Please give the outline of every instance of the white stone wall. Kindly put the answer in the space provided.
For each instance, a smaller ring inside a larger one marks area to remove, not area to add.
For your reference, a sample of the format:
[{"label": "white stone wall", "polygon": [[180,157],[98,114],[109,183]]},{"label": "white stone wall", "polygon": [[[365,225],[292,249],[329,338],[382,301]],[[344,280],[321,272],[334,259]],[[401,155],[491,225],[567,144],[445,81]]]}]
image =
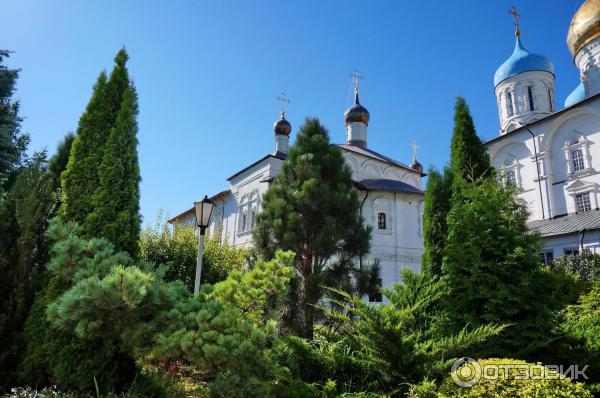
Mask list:
[{"label": "white stone wall", "polygon": [[[520,191],[519,197],[526,203],[530,211],[530,220],[546,219],[567,214],[575,213],[575,194],[589,192],[592,209],[597,208],[599,203],[600,171],[600,98],[569,109],[553,117],[549,117],[529,127],[535,138],[523,128],[499,139],[488,143],[487,147],[493,164],[502,173],[508,170],[514,170],[517,175],[517,181]],[[571,154],[574,148],[580,148],[584,154],[585,169],[578,172],[574,172]],[[534,139],[537,149],[540,174],[539,179],[535,160]],[[556,248],[558,256],[564,245],[562,241]],[[566,239],[571,241],[579,239],[572,236]],[[580,244],[576,241],[565,245]]]},{"label": "white stone wall", "polygon": [[[553,113],[556,109],[555,91],[554,82],[554,75],[548,72],[538,71],[529,71],[509,78],[501,82],[495,89],[500,122],[500,134],[504,134]],[[533,96],[533,112],[530,108],[528,87],[531,87]],[[509,93],[512,101],[508,103],[509,97]],[[512,115],[509,113],[512,108]]]},{"label": "white stone wall", "polygon": [[581,80],[584,84],[586,96],[587,97],[600,93],[600,38],[597,38],[586,44],[576,55],[574,61],[580,71],[580,76]]}]

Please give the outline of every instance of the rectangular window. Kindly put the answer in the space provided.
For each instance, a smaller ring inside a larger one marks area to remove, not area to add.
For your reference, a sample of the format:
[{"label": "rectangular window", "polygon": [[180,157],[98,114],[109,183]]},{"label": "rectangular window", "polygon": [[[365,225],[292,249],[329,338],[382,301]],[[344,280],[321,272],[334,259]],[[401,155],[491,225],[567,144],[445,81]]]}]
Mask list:
[{"label": "rectangular window", "polygon": [[256,216],[257,210],[255,206],[253,206],[251,212],[251,227],[252,229],[255,225],[256,221]]},{"label": "rectangular window", "polygon": [[245,209],[242,214],[242,219],[240,231],[245,231],[247,227],[247,212]]},{"label": "rectangular window", "polygon": [[381,212],[379,213],[378,214],[378,229],[385,230],[386,228],[386,213]]},{"label": "rectangular window", "polygon": [[554,109],[552,97],[551,91],[552,90],[548,89],[548,93],[549,109],[552,113],[554,110]]},{"label": "rectangular window", "polygon": [[590,194],[588,191],[588,193],[578,194],[575,196],[576,208],[577,213],[581,213],[583,212],[590,211],[591,209]]},{"label": "rectangular window", "polygon": [[515,187],[517,186],[516,179],[516,174],[514,170],[508,170],[506,171],[505,172],[505,185],[508,187]]},{"label": "rectangular window", "polygon": [[583,170],[585,168],[582,150],[579,148],[572,150],[571,154],[572,154],[573,169],[574,171],[575,172]]},{"label": "rectangular window", "polygon": [[566,255],[578,255],[579,251],[577,248],[564,248],[563,250],[563,254]]},{"label": "rectangular window", "polygon": [[514,112],[512,100],[512,94],[509,92],[506,93],[506,98],[507,112],[509,117],[513,116]]},{"label": "rectangular window", "polygon": [[549,266],[553,264],[554,260],[554,254],[552,250],[547,250],[539,253],[540,261],[547,266]]},{"label": "rectangular window", "polygon": [[369,293],[368,298],[369,302],[376,303],[381,303],[383,300],[382,293],[381,288],[382,290],[382,279],[378,279],[378,282],[376,287],[370,292]]},{"label": "rectangular window", "polygon": [[528,89],[528,97],[529,107],[529,111],[534,111],[534,105],[533,90],[531,86],[529,86]]}]

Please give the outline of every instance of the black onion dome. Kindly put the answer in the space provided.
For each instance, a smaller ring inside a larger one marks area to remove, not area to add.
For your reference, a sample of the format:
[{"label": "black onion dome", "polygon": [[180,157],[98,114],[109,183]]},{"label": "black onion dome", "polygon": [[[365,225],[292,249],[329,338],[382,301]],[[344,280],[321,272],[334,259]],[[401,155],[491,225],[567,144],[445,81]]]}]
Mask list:
[{"label": "black onion dome", "polygon": [[423,167],[421,163],[416,160],[414,160],[414,161],[410,166],[411,168],[420,172],[423,172]]},{"label": "black onion dome", "polygon": [[291,132],[292,128],[291,124],[285,119],[285,115],[283,111],[281,114],[281,118],[277,121],[275,123],[273,128],[276,135],[284,135],[289,136]]},{"label": "black onion dome", "polygon": [[358,96],[358,90],[355,93],[355,102],[353,106],[352,106],[345,112],[344,117],[345,123],[347,124],[355,122],[360,122],[364,123],[368,125],[370,119],[370,115],[367,109],[360,104]]}]

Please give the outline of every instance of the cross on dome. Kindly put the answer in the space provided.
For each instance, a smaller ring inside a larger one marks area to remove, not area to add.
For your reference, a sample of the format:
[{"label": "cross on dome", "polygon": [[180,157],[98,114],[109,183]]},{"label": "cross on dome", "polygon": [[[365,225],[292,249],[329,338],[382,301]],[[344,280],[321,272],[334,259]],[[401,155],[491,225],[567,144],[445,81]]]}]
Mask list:
[{"label": "cross on dome", "polygon": [[359,80],[362,80],[363,78],[358,69],[356,69],[351,75],[351,76],[353,80],[353,84],[355,92],[358,92]]},{"label": "cross on dome", "polygon": [[515,29],[515,35],[516,37],[520,37],[520,30],[518,18],[522,18],[522,17],[517,11],[516,7],[513,5],[511,9],[508,10],[509,14],[513,16]]},{"label": "cross on dome", "polygon": [[410,146],[411,146],[413,153],[413,161],[414,163],[417,159],[417,152],[420,147],[417,143],[416,140],[413,140]]},{"label": "cross on dome", "polygon": [[282,92],[281,94],[277,96],[277,99],[280,105],[280,107],[281,115],[284,116],[285,114],[286,106],[291,102],[285,92]]}]

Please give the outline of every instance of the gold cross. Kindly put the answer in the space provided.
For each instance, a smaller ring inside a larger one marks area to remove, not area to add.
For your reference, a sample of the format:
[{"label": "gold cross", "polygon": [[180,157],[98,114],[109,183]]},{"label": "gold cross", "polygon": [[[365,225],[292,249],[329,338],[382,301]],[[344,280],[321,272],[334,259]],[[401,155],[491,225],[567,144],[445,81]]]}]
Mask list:
[{"label": "gold cross", "polygon": [[351,75],[351,76],[353,80],[354,90],[357,91],[358,91],[359,80],[362,80],[363,78],[362,74],[361,76],[358,69],[356,69]]},{"label": "gold cross", "polygon": [[280,105],[280,108],[282,116],[286,115],[285,114],[285,110],[288,103],[289,104],[291,102],[288,97],[286,93],[282,92],[278,97],[277,95],[277,99]]},{"label": "gold cross", "polygon": [[420,147],[419,146],[414,139],[411,144],[411,147],[413,151],[413,162],[417,160],[417,151]]},{"label": "gold cross", "polygon": [[510,15],[512,15],[514,19],[515,31],[515,35],[516,37],[520,37],[520,31],[518,18],[522,18],[522,17],[517,11],[516,7],[513,5],[511,9],[508,11]]}]

